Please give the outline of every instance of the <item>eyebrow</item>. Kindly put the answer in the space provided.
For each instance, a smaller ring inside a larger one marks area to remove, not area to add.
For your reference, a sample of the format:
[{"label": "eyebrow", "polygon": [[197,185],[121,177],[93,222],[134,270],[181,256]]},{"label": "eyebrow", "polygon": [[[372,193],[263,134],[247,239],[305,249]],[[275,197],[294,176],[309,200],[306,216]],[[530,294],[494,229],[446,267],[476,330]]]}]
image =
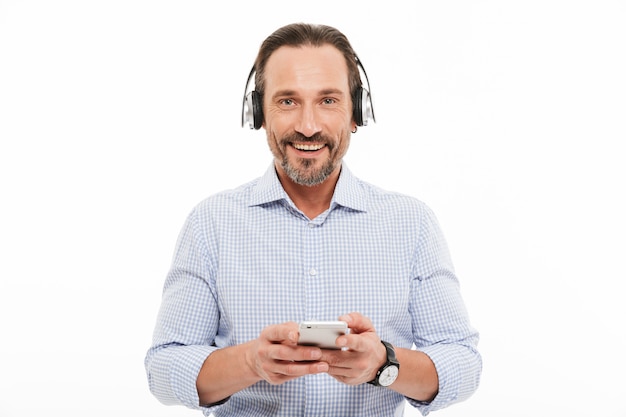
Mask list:
[{"label": "eyebrow", "polygon": [[[319,91],[319,95],[321,96],[330,95],[337,95],[344,96],[344,92],[342,90],[334,88],[328,88]],[[292,96],[297,95],[297,91],[290,89],[286,89],[284,90],[280,90],[276,92],[273,96],[274,98],[277,97]]]},{"label": "eyebrow", "polygon": [[331,89],[327,89],[320,91],[321,95],[339,95],[343,96],[344,94],[345,93],[341,90],[333,88],[329,88]]}]

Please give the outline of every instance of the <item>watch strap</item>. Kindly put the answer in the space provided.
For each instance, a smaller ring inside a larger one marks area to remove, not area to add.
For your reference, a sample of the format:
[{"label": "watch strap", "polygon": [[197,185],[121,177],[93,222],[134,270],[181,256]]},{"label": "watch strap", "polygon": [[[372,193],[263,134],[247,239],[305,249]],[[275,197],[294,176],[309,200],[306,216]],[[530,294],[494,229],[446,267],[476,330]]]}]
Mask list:
[{"label": "watch strap", "polygon": [[399,363],[397,360],[393,346],[389,343],[381,340],[381,343],[385,346],[387,357],[386,361],[379,369],[374,379],[368,382],[368,383],[376,386],[380,386],[379,382],[379,378],[381,374],[385,369],[391,365],[394,365],[399,368]]}]

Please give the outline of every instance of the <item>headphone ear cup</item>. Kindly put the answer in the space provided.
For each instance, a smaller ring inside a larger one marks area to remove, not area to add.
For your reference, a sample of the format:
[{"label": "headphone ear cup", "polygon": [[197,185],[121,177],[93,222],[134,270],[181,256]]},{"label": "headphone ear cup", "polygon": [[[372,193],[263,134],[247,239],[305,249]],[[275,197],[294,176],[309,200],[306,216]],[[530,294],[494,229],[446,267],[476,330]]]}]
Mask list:
[{"label": "headphone ear cup", "polygon": [[357,126],[363,126],[362,100],[362,96],[363,88],[358,88],[354,94],[352,98],[353,104],[353,118]]},{"label": "headphone ear cup", "polygon": [[253,114],[253,118],[254,124],[253,122],[254,129],[260,129],[263,123],[264,115],[263,117],[263,112],[261,95],[255,91],[252,91],[251,94],[252,106]]},{"label": "headphone ear cup", "polygon": [[262,101],[259,94],[255,91],[250,91],[246,96],[244,100],[242,119],[242,126],[248,125],[251,129],[260,129],[263,123],[263,118]]},{"label": "headphone ear cup", "polygon": [[371,97],[367,89],[361,87],[356,90],[355,96],[354,94],[353,99],[353,116],[355,123],[359,126],[367,126],[370,119],[375,121],[371,99]]}]

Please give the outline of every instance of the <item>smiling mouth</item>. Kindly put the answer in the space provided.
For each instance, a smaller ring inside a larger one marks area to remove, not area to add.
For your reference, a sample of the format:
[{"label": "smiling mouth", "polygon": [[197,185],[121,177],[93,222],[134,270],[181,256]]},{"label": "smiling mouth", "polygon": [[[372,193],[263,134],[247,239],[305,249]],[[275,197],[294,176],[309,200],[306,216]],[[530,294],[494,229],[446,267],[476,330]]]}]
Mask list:
[{"label": "smiling mouth", "polygon": [[302,151],[314,152],[319,150],[326,146],[325,144],[310,144],[296,143],[292,143],[292,146],[296,149]]}]

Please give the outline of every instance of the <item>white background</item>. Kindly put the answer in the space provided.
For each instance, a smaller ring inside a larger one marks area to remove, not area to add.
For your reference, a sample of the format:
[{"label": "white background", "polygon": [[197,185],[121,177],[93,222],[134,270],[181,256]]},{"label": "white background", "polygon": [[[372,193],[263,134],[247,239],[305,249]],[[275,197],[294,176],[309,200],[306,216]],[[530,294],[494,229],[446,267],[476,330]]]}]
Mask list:
[{"label": "white background", "polygon": [[382,187],[414,195],[435,209],[447,237],[473,323],[480,331],[484,370],[481,388],[470,400],[433,414],[437,416],[626,416],[624,400],[626,363],[625,253],[624,153],[626,102],[626,4],[621,1],[410,1],[235,1],[0,1],[0,413],[1,417],[50,415],[77,416],[199,416],[200,412],[162,405],[148,392],[143,365],[176,237],[189,210],[204,197],[261,175],[271,161],[263,132],[240,128],[240,108],[246,78],[261,41],[279,26],[296,21],[327,23],[345,32],[362,59],[370,79],[377,124],[359,129],[346,160],[355,174]]}]

